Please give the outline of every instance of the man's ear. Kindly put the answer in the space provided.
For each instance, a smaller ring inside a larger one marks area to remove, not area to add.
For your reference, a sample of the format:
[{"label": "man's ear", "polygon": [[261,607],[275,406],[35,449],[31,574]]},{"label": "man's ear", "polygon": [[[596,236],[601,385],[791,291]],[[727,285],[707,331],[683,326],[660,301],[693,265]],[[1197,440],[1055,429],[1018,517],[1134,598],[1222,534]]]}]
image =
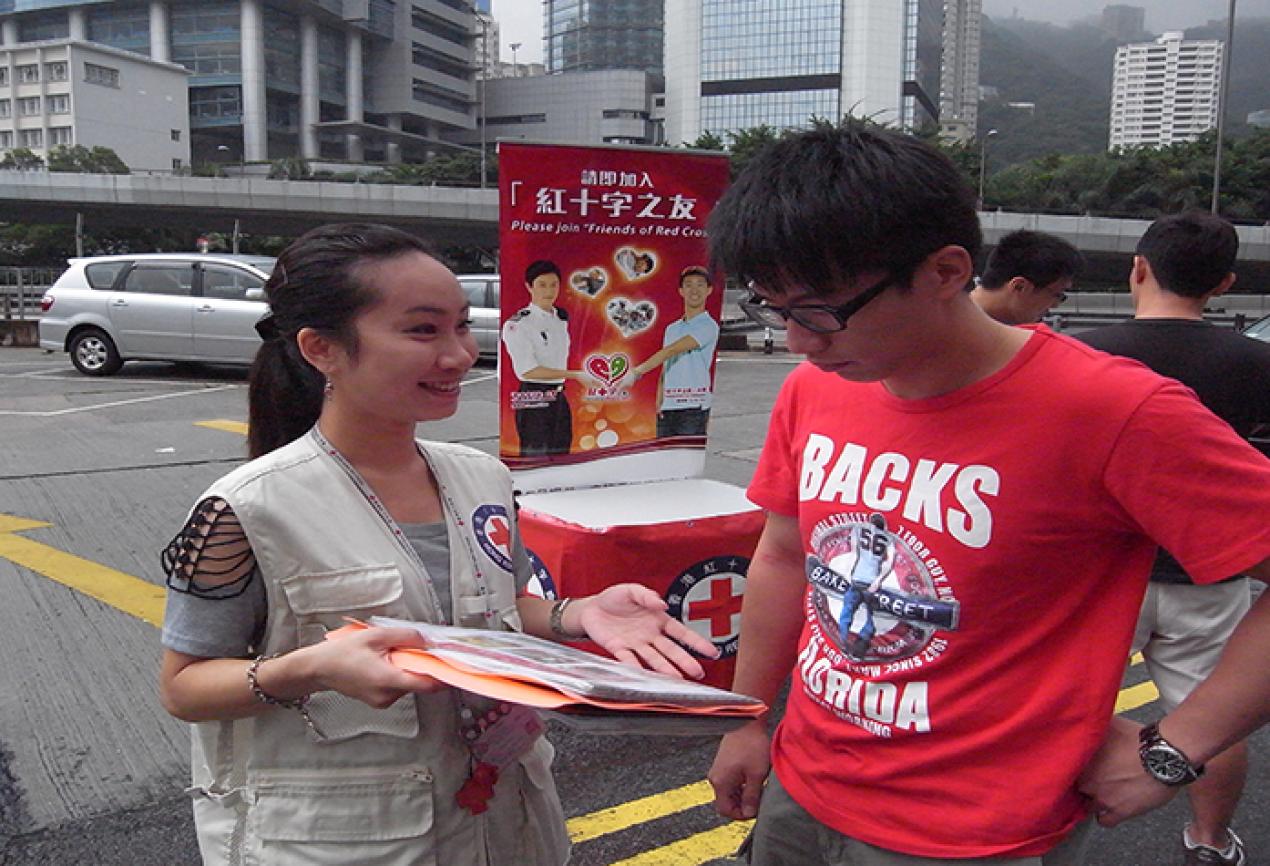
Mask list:
[{"label": "man's ear", "polygon": [[1007,286],[1010,291],[1020,294],[1025,294],[1030,292],[1035,288],[1032,282],[1025,277],[1021,276],[1014,276],[1007,282]]},{"label": "man's ear", "polygon": [[930,254],[917,269],[919,273],[924,271],[935,279],[937,293],[941,294],[956,295],[964,292],[974,273],[974,264],[966,249],[957,245],[948,245],[937,250]]},{"label": "man's ear", "polygon": [[1144,256],[1134,255],[1130,275],[1130,285],[1139,285],[1150,279],[1153,275],[1149,262]]},{"label": "man's ear", "polygon": [[305,360],[324,375],[329,376],[336,366],[338,355],[343,351],[336,343],[313,328],[305,327],[298,331],[296,337],[297,346]]},{"label": "man's ear", "polygon": [[1227,275],[1209,295],[1209,297],[1216,297],[1228,292],[1237,280],[1237,275],[1233,272],[1227,274]]}]

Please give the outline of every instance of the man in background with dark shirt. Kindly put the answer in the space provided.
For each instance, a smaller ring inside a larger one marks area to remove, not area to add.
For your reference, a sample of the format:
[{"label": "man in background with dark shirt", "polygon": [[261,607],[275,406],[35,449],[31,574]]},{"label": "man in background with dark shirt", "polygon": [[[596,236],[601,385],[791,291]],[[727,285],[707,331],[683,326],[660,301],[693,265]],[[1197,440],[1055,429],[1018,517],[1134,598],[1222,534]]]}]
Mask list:
[{"label": "man in background with dark shirt", "polygon": [[1054,235],[1028,230],[1017,230],[1003,236],[988,258],[981,276],[971,291],[971,299],[994,319],[1009,325],[1022,325],[1036,323],[1050,310],[1064,300],[1084,265],[1083,257],[1073,245]]},{"label": "man in background with dark shirt", "polygon": [[[1227,291],[1237,279],[1232,271],[1239,243],[1235,229],[1222,218],[1197,211],[1158,219],[1139,241],[1129,279],[1136,314],[1132,320],[1078,334],[1077,338],[1100,350],[1134,359],[1192,388],[1201,401],[1245,438],[1270,422],[1270,346],[1203,320],[1205,302]],[[1168,713],[1211,671],[1229,635],[1248,608],[1251,599],[1248,579],[1237,576],[1216,585],[1196,586],[1169,553],[1160,550],[1134,638],[1134,651],[1141,650]],[[1188,789],[1194,821],[1184,829],[1185,863],[1242,866],[1247,860],[1242,844],[1229,826],[1243,788],[1247,767],[1246,745],[1241,743],[1208,762],[1206,775]]]}]

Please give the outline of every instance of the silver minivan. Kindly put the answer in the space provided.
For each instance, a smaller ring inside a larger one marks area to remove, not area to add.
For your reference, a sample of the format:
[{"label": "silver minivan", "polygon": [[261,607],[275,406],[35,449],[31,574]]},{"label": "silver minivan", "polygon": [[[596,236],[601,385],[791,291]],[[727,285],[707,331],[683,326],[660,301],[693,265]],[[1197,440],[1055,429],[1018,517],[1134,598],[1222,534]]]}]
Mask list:
[{"label": "silver minivan", "polygon": [[480,354],[484,357],[497,357],[499,352],[500,288],[500,279],[498,274],[461,274],[457,276],[470,304],[471,331],[476,337]]},{"label": "silver minivan", "polygon": [[117,372],[125,361],[134,359],[250,364],[261,342],[253,326],[268,311],[263,288],[276,259],[264,256],[186,253],[182,254],[155,253],[101,256],[69,259],[69,267],[44,294],[39,325],[40,346],[47,350],[68,352],[74,366],[85,375],[104,376]]}]

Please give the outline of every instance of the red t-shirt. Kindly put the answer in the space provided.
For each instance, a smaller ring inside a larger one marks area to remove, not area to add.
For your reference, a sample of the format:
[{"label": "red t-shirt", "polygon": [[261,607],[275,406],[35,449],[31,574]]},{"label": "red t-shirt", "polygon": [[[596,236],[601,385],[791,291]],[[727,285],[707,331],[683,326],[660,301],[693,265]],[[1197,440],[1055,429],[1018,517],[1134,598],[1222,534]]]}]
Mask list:
[{"label": "red t-shirt", "polygon": [[789,793],[818,820],[861,841],[921,857],[1035,856],[1052,848],[1086,813],[1074,781],[1102,740],[1115,700],[1157,540],[1201,583],[1223,579],[1270,557],[1270,463],[1201,406],[1188,390],[1132,361],[1111,357],[1040,327],[1004,370],[961,390],[928,400],[898,400],[879,383],[854,384],[805,364],[792,373],[779,396],[749,498],[769,511],[798,518],[808,556],[805,619],[788,707],[773,743],[774,768]]}]

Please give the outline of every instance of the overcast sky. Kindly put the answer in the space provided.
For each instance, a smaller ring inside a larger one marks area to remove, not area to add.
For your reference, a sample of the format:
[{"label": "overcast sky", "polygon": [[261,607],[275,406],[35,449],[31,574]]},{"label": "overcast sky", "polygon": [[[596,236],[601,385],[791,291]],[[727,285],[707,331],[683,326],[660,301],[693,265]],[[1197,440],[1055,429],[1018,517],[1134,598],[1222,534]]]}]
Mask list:
[{"label": "overcast sky", "polygon": [[[537,0],[493,0],[492,11],[501,28],[500,50],[503,61],[512,60],[509,43],[521,42],[515,58],[522,62],[542,62],[542,29],[543,7]],[[1123,0],[1129,4],[1146,8],[1146,29],[1157,33],[1170,29],[1182,29],[1203,24],[1212,19],[1224,19],[1230,0]],[[997,17],[1009,17],[1016,12],[1020,17],[1062,23],[1100,14],[1108,0],[1065,0],[1059,4],[1052,0],[982,0],[985,14]],[[1237,0],[1236,21],[1246,17],[1270,17],[1270,0]]]}]

